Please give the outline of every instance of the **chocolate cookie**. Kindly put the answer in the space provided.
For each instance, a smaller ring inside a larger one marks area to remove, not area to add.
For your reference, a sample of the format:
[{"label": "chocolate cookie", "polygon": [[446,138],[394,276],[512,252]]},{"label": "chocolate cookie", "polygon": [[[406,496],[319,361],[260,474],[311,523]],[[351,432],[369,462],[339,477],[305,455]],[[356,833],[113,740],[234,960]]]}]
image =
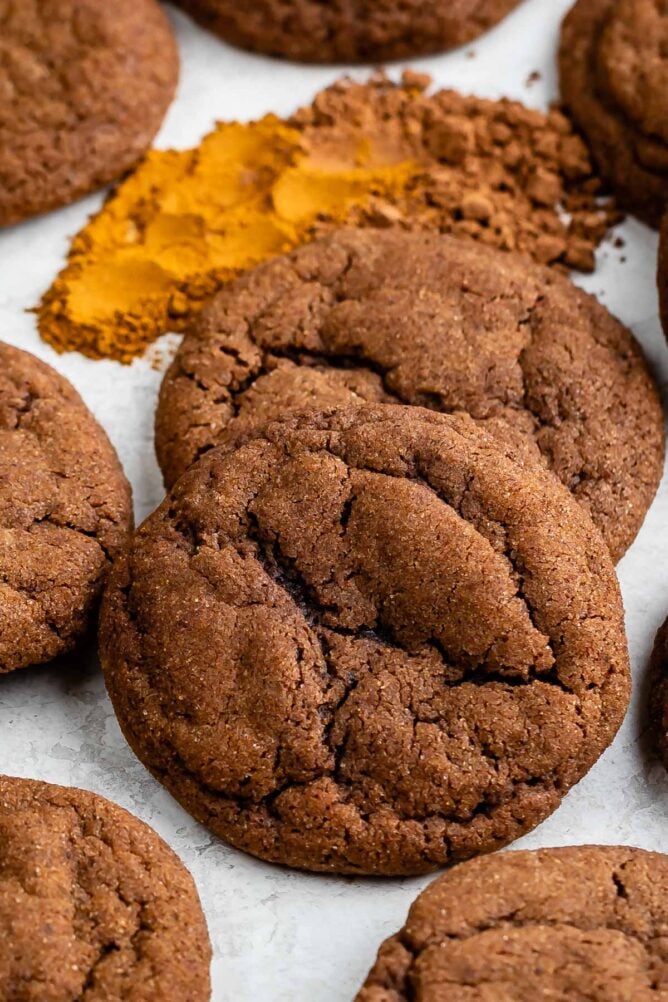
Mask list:
[{"label": "chocolate cookie", "polygon": [[163,384],[156,422],[156,451],[168,486],[224,432],[282,416],[287,409],[364,402],[403,402],[447,412],[463,410],[496,429],[504,427],[531,438],[550,467],[590,513],[617,560],[632,542],[658,487],[663,465],[663,415],[657,391],[634,337],[597,302],[563,277],[519,257],[453,237],[388,230],[380,232],[341,231],[256,269],[222,291],[181,346]]},{"label": "chocolate cookie", "polygon": [[559,60],[562,94],[566,105],[587,139],[602,175],[609,181],[621,206],[637,215],[651,226],[657,227],[668,201],[668,5],[665,0],[578,0],[563,23]]},{"label": "chocolate cookie", "polygon": [[658,269],[657,276],[659,296],[659,306],[660,316],[665,334],[668,339],[668,213],[664,216],[661,228],[659,240]]},{"label": "chocolate cookie", "polygon": [[621,603],[610,555],[588,516],[557,480],[537,463],[524,463],[464,415],[449,416],[407,406],[368,406],[294,416],[211,451],[180,479],[159,509],[140,528],[129,551],[117,562],[103,606],[100,643],[107,685],[122,729],[137,755],[193,816],[235,846],[262,858],[300,868],[343,873],[402,874],[422,872],[507,843],[545,819],[609,744],[626,710],[629,680]]},{"label": "chocolate cookie", "polygon": [[175,90],[178,74],[178,54],[167,18],[155,0],[116,0],[112,3],[87,0],[0,0],[0,225],[6,225],[61,206],[119,177],[144,155],[158,129]]},{"label": "chocolate cookie", "polygon": [[176,855],[149,827],[118,806],[89,792],[28,780],[0,777],[0,997],[7,1002],[76,1002],[86,999],[108,1002],[209,1002],[210,949],[206,925],[193,879]]},{"label": "chocolate cookie", "polygon": [[650,710],[654,742],[657,750],[664,764],[668,770],[668,618],[658,631],[656,635],[650,666]]},{"label": "chocolate cookie", "polygon": [[51,660],[74,647],[89,625],[110,563],[124,543],[132,523],[131,492],[113,447],[72,386],[54,370],[30,354],[0,342],[0,673]]},{"label": "chocolate cookie", "polygon": [[432,883],[414,902],[403,930],[385,942],[356,1002],[406,1002],[413,999],[454,1002],[535,1002],[539,999],[608,1002],[651,1002],[668,994],[668,974],[665,961],[665,932],[668,921],[668,856],[627,847],[580,846],[498,854],[458,866]]},{"label": "chocolate cookie", "polygon": [[449,0],[356,0],[258,0],[251,5],[238,4],[237,0],[177,0],[178,4],[205,27],[237,46],[274,56],[315,63],[370,62],[398,59],[436,52],[462,45],[491,28],[518,4],[521,0],[461,0],[455,5]]}]

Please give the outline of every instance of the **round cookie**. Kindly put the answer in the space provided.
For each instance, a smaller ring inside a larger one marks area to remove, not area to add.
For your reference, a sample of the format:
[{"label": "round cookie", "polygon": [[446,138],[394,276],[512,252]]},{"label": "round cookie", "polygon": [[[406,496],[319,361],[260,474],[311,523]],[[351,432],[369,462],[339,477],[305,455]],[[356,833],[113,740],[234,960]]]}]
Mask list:
[{"label": "round cookie", "polygon": [[100,646],[107,686],[122,729],[136,754],[192,815],[230,843],[264,859],[300,868],[343,873],[404,874],[423,872],[512,841],[548,816],[613,738],[628,702],[628,663],[618,586],[608,551],[587,515],[551,473],[504,448],[465,415],[451,416],[406,406],[369,406],[295,415],[212,450],[183,476],[116,565],[102,607]]},{"label": "round cookie", "polygon": [[209,970],[211,952],[205,920],[193,880],[179,859],[154,831],[117,805],[86,791],[0,776],[0,997],[10,1002],[77,1002],[86,998],[112,1002],[160,1002],[172,998],[184,1002],[208,1002],[210,995]]},{"label": "round cookie", "polygon": [[521,0],[461,0],[455,5],[449,0],[342,0],[257,0],[251,5],[241,5],[234,0],[177,0],[178,4],[201,24],[234,45],[273,56],[314,63],[373,62],[404,58],[441,51],[462,45],[490,29],[515,7]]},{"label": "round cookie", "polygon": [[656,229],[668,201],[668,5],[665,0],[578,0],[563,22],[559,59],[561,88],[565,104],[586,138],[601,173],[610,184],[620,205]]},{"label": "round cookie", "polygon": [[658,486],[663,469],[664,425],[659,395],[634,337],[595,300],[564,277],[521,257],[450,236],[388,230],[379,232],[343,230],[249,272],[219,294],[183,342],[164,380],[156,420],[156,449],[168,486],[225,431],[283,416],[287,409],[365,402],[402,402],[449,412],[464,410],[497,431],[508,428],[532,441],[555,473],[589,511],[617,560],[635,537]]},{"label": "round cookie", "polygon": [[114,0],[113,4],[90,0],[0,0],[0,225],[7,225],[64,205],[118,178],[144,155],[158,129],[175,92],[178,75],[178,53],[168,20],[156,0]]},{"label": "round cookie", "polygon": [[93,616],[109,564],[125,542],[132,523],[131,491],[112,445],[73,387],[50,367],[28,353],[0,342],[0,673],[47,661],[72,649],[85,632]]},{"label": "round cookie", "polygon": [[535,1002],[540,999],[598,1002],[649,1002],[668,995],[668,975],[665,962],[665,932],[668,921],[668,856],[630,847],[580,846],[496,854],[457,866],[432,883],[413,903],[403,930],[385,942],[356,1002],[406,1002],[411,999],[433,1002]]},{"label": "round cookie", "polygon": [[654,742],[659,755],[668,770],[668,618],[657,632],[653,649],[650,667],[650,712]]},{"label": "round cookie", "polygon": [[661,227],[659,241],[658,266],[657,277],[659,296],[659,307],[660,317],[665,335],[668,339],[668,212],[664,215]]}]

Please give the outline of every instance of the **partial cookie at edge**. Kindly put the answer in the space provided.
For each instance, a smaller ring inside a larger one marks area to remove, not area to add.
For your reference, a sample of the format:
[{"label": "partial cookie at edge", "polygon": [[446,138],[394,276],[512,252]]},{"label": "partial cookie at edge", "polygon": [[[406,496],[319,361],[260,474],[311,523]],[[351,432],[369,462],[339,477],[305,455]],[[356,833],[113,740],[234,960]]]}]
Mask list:
[{"label": "partial cookie at edge", "polygon": [[649,667],[649,705],[653,743],[664,765],[668,770],[668,618],[659,629],[656,634]]},{"label": "partial cookie at edge", "polygon": [[659,303],[660,317],[665,335],[668,339],[668,210],[663,218],[659,239],[659,247],[657,273],[657,280],[659,295]]},{"label": "partial cookie at edge", "polygon": [[178,4],[205,27],[237,46],[274,56],[314,63],[373,62],[406,58],[441,51],[462,45],[487,31],[517,6],[520,0],[463,0],[453,13],[451,0],[432,0],[428,5],[418,0],[385,0],[380,4],[375,0],[355,0],[351,3],[334,0],[324,3],[314,0],[255,0],[252,6],[239,4],[234,0],[177,0]]},{"label": "partial cookie at edge", "polygon": [[185,1002],[210,1002],[209,968],[211,953],[206,924],[192,877],[172,850],[143,822],[104,798],[83,790],[2,776],[0,782],[0,996],[4,999],[52,999],[65,1002],[94,997],[110,1002],[165,1002],[168,998]]},{"label": "partial cookie at edge", "polygon": [[166,14],[155,0],[115,0],[111,5],[92,0],[0,0],[2,32],[0,39],[0,226],[8,225],[64,205],[115,180],[136,164],[148,149],[174,94],[178,77],[178,51]]},{"label": "partial cookie at edge", "polygon": [[414,901],[403,929],[383,944],[356,1002],[404,1002],[417,998],[467,1000],[512,997],[513,1002],[534,1002],[539,998],[585,998],[603,1002],[650,1002],[668,991],[663,943],[668,919],[668,856],[634,847],[583,846],[503,853],[457,866],[434,882]]},{"label": "partial cookie at edge", "polygon": [[0,342],[0,673],[48,661],[72,649],[90,626],[110,563],[124,545],[132,525],[131,490],[110,441],[69,382],[42,361],[28,353]]},{"label": "partial cookie at edge", "polygon": [[620,207],[632,212],[654,228],[658,226],[668,201],[668,9],[663,0],[578,0],[563,22],[559,58],[561,89],[565,104],[586,138],[603,177],[611,184]]}]

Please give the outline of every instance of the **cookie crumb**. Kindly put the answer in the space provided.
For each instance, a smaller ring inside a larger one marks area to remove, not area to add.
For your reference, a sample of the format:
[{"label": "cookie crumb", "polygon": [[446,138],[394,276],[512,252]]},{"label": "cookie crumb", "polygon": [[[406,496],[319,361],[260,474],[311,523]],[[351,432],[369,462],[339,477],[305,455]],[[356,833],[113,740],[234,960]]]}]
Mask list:
[{"label": "cookie crumb", "polygon": [[431,86],[433,79],[431,75],[427,73],[420,73],[409,69],[405,69],[402,74],[402,83],[407,87],[414,88],[421,92],[425,91]]}]

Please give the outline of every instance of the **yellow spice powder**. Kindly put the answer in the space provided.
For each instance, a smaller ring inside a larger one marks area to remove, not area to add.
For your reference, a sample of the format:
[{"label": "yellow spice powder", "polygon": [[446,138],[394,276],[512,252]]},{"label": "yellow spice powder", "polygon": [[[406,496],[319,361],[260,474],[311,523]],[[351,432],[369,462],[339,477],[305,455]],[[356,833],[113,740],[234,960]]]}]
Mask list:
[{"label": "yellow spice powder", "polygon": [[561,267],[593,268],[595,248],[614,219],[614,207],[599,202],[600,187],[586,149],[567,118],[555,109],[545,114],[511,101],[489,101],[449,91],[426,94],[427,79],[407,72],[399,86],[380,74],[363,84],[343,79],[317,95],[312,104],[285,121],[271,115],[251,124],[220,124],[194,150],[151,152],[73,241],[67,264],[38,307],[40,333],[57,349],[130,362],[163,332],[183,330],[213,292],[241,271],[303,243],[329,227],[339,225],[388,226],[454,232]]},{"label": "yellow spice powder", "polygon": [[[136,172],[125,181],[73,241],[67,265],[39,306],[40,333],[58,350],[77,350],[93,358],[111,357],[128,363],[166,330],[179,331],[221,283],[265,259],[287,251],[305,240],[317,216],[345,219],[351,207],[376,195],[391,198],[413,172],[410,162],[374,167],[323,168],[313,164],[302,149],[300,133],[272,115],[250,124],[220,124],[194,149],[183,151],[151,151]],[[366,159],[362,141],[359,159]]]}]

